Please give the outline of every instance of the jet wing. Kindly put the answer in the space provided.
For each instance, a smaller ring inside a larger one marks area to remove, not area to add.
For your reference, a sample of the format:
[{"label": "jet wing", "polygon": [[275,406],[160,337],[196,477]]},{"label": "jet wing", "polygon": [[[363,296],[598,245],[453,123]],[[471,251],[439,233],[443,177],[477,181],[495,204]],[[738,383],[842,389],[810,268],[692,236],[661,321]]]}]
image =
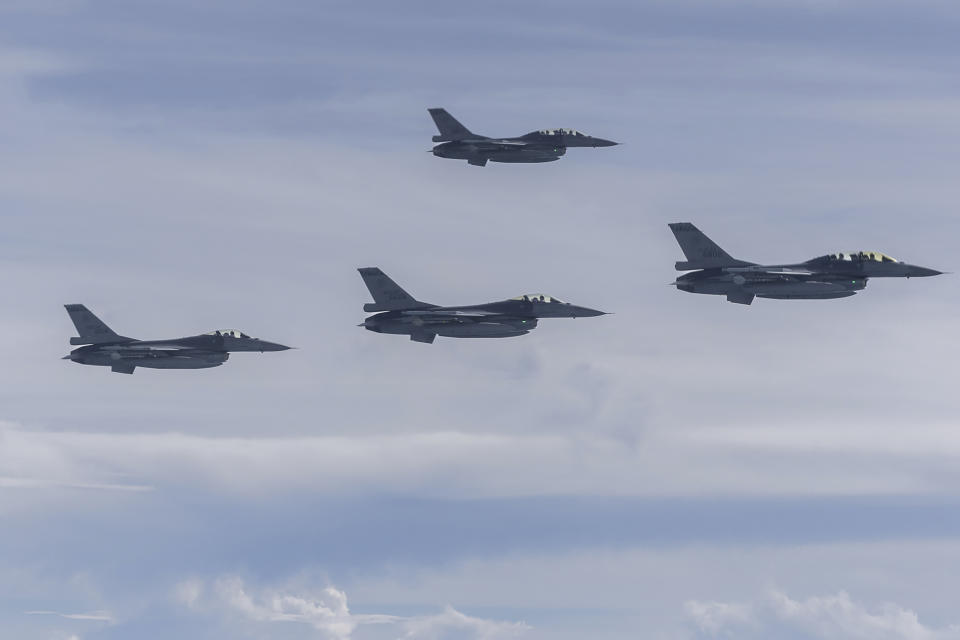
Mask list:
[{"label": "jet wing", "polygon": [[531,145],[529,142],[517,141],[495,140],[485,140],[483,141],[471,142],[470,144],[479,150],[484,151],[509,150],[518,150]]},{"label": "jet wing", "polygon": [[432,325],[461,325],[492,322],[501,322],[509,320],[524,320],[524,319],[495,312],[480,310],[450,310],[426,310],[405,312],[405,315],[410,316],[414,325],[426,328]]},{"label": "jet wing", "polygon": [[767,267],[760,265],[755,265],[744,267],[729,267],[722,269],[726,272],[730,273],[768,275],[803,276],[809,276],[816,273],[808,269],[801,268],[773,266]]},{"label": "jet wing", "polygon": [[495,312],[480,310],[469,310],[469,311],[453,309],[429,309],[427,310],[415,310],[405,311],[403,315],[418,316],[437,316],[454,318],[459,317],[469,318],[470,317],[482,317],[494,315],[503,315]]},{"label": "jet wing", "polygon": [[150,346],[132,346],[120,345],[116,347],[108,347],[101,350],[110,353],[119,360],[130,359],[181,357],[201,357],[212,354],[219,353],[214,351],[172,345]]}]

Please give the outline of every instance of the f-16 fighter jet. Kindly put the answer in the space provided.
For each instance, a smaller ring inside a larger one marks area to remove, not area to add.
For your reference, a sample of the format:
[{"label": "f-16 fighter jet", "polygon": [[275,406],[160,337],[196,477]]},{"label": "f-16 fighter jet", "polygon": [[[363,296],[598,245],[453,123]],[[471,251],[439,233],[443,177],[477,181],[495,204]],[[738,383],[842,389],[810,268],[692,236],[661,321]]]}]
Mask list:
[{"label": "f-16 fighter jet", "polygon": [[411,296],[377,267],[357,269],[375,301],[364,305],[364,312],[378,312],[367,318],[361,326],[378,333],[409,335],[414,342],[432,343],[437,335],[460,338],[498,338],[525,335],[536,327],[539,318],[570,318],[600,316],[606,312],[573,305],[542,294],[525,295],[501,301],[477,305],[443,307],[419,301]]},{"label": "f-16 fighter jet", "polygon": [[672,284],[682,291],[705,294],[725,295],[729,302],[750,305],[755,297],[777,299],[827,299],[848,297],[865,288],[869,278],[886,277],[919,277],[941,275],[940,271],[905,263],[876,251],[861,251],[853,253],[835,253],[792,264],[763,265],[734,259],[690,222],[669,224],[687,260],[675,264],[677,271],[697,270],[679,277]]},{"label": "f-16 fighter jet", "polygon": [[441,134],[432,137],[433,142],[442,143],[435,146],[432,151],[435,156],[446,158],[466,160],[470,165],[483,166],[489,161],[507,163],[538,163],[555,161],[565,154],[568,147],[605,147],[619,144],[612,141],[592,137],[571,129],[542,129],[519,137],[503,138],[492,138],[472,133],[443,108],[430,108],[429,112]]},{"label": "f-16 fighter jet", "polygon": [[144,341],[118,335],[82,304],[69,304],[65,307],[80,336],[70,338],[70,345],[88,345],[75,349],[64,358],[81,364],[108,366],[116,373],[133,374],[136,367],[163,369],[195,369],[216,367],[227,361],[230,352],[241,351],[281,351],[291,348],[286,346],[253,338],[237,330],[219,330],[200,335],[166,340]]}]

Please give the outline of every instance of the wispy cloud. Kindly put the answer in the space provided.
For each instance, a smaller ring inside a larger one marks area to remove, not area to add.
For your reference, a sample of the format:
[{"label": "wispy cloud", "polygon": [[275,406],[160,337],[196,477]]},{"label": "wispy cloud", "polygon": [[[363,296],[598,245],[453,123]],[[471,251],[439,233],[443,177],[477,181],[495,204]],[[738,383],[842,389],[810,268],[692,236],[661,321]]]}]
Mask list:
[{"label": "wispy cloud", "polygon": [[885,603],[872,607],[855,601],[844,591],[831,595],[794,599],[781,591],[773,590],[757,601],[744,603],[689,601],[685,604],[685,612],[702,638],[807,638],[820,640],[955,640],[960,637],[960,624],[937,628],[921,623],[917,612],[894,603]]},{"label": "wispy cloud", "polygon": [[96,611],[81,613],[66,613],[49,610],[33,610],[23,612],[27,615],[50,616],[55,616],[67,619],[89,621],[103,622],[112,624],[116,621],[114,617],[110,612],[104,611]]},{"label": "wispy cloud", "polygon": [[136,492],[151,491],[155,488],[153,486],[140,484],[131,484],[56,480],[49,478],[0,476],[0,489],[45,489],[54,488]]},{"label": "wispy cloud", "polygon": [[454,637],[463,639],[494,640],[519,636],[530,628],[525,623],[496,621],[469,616],[449,606],[437,614],[410,617],[382,614],[359,614],[349,611],[346,593],[332,586],[316,589],[272,588],[251,588],[238,576],[225,576],[214,580],[210,585],[194,578],[179,584],[174,591],[175,598],[182,604],[194,611],[208,613],[216,611],[223,615],[261,623],[298,623],[311,626],[321,637],[333,640],[349,640],[359,627],[370,625],[388,625],[400,630],[403,638],[429,640]]}]

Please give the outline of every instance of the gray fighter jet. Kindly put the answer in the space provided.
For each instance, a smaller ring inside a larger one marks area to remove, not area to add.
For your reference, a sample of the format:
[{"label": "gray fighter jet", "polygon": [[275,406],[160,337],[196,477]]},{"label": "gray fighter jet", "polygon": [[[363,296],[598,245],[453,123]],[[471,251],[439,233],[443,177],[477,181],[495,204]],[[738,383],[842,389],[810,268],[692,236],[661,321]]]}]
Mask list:
[{"label": "gray fighter jet", "polygon": [[734,259],[690,222],[669,224],[688,261],[677,262],[675,266],[678,271],[697,270],[679,277],[672,284],[682,291],[705,294],[725,295],[729,302],[750,305],[755,297],[777,299],[828,299],[848,297],[865,288],[869,278],[884,277],[921,277],[939,275],[943,272],[905,263],[876,251],[861,251],[853,253],[835,253],[792,264],[761,265]]},{"label": "gray fighter jet", "polygon": [[507,163],[538,163],[555,161],[565,154],[568,147],[605,147],[619,144],[612,141],[592,137],[571,129],[546,129],[535,131],[519,137],[503,138],[492,138],[472,133],[442,108],[430,108],[429,112],[441,134],[432,138],[433,142],[442,143],[435,146],[431,152],[437,157],[466,160],[470,165],[483,166],[489,161]]},{"label": "gray fighter jet", "polygon": [[380,333],[407,335],[415,342],[432,343],[437,335],[460,338],[495,338],[521,336],[536,328],[539,318],[571,318],[600,316],[605,312],[570,304],[542,294],[525,295],[501,301],[477,305],[443,307],[419,301],[411,296],[377,267],[358,268],[358,270],[375,302],[364,304],[364,311],[377,314],[367,318],[361,326],[368,330]]},{"label": "gray fighter jet", "polygon": [[136,367],[163,369],[195,369],[216,367],[227,361],[230,352],[241,351],[281,351],[291,348],[286,346],[253,338],[237,330],[219,330],[200,335],[174,339],[144,341],[118,335],[82,304],[69,304],[65,307],[80,336],[70,338],[70,345],[88,345],[79,347],[63,358],[83,364],[111,367],[112,372],[133,374]]}]

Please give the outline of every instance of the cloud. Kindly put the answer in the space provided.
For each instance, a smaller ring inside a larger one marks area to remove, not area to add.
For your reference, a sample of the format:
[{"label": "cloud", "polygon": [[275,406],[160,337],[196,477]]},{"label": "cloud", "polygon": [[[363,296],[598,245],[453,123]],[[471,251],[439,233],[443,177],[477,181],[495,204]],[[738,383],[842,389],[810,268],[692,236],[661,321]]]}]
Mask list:
[{"label": "cloud", "polygon": [[76,68],[75,64],[71,62],[64,56],[58,56],[42,50],[12,49],[0,49],[0,77],[20,79],[34,75],[67,71]]},{"label": "cloud", "polygon": [[196,608],[200,605],[201,599],[204,595],[205,589],[204,581],[193,578],[182,581],[175,586],[173,596],[175,601],[192,609]]},{"label": "cloud", "polygon": [[65,613],[49,610],[34,610],[23,612],[27,615],[44,615],[57,616],[63,618],[75,620],[97,621],[99,622],[114,623],[115,619],[113,615],[106,611],[96,611],[84,613]]},{"label": "cloud", "polygon": [[455,638],[486,640],[515,637],[527,631],[530,627],[522,622],[505,622],[484,619],[468,616],[447,605],[443,613],[430,616],[407,618],[401,625],[406,631],[404,638],[429,640]]},{"label": "cloud", "polygon": [[743,603],[688,601],[683,608],[696,629],[699,637],[712,638],[761,638],[770,637],[805,638],[822,640],[960,640],[960,624],[936,628],[922,624],[916,612],[893,603],[886,603],[872,607],[853,601],[847,592],[841,591],[834,595],[814,596],[797,601],[781,591],[773,590],[757,602]]},{"label": "cloud", "polygon": [[[438,430],[389,434],[224,437],[178,433],[102,433],[35,431],[0,421],[0,491],[81,489],[133,493],[189,486],[256,497],[278,490],[319,492],[328,495],[356,495],[387,492],[430,497],[510,497],[544,495],[604,495],[635,496],[745,493],[752,495],[878,495],[942,492],[960,454],[960,442],[948,427],[917,425],[907,436],[897,430],[846,424],[842,431],[823,426],[779,425],[777,429],[715,425],[709,429],[649,430],[638,439],[578,430],[554,433],[482,433]],[[743,466],[744,455],[764,454],[765,465]],[[814,457],[821,472],[811,479],[808,468]]]},{"label": "cloud", "polygon": [[448,606],[439,614],[407,617],[382,614],[355,614],[349,610],[346,593],[330,585],[322,589],[304,588],[274,588],[250,589],[240,577],[224,576],[213,581],[209,588],[201,580],[191,579],[178,584],[174,590],[174,599],[196,612],[218,611],[229,618],[239,617],[246,620],[267,623],[298,623],[308,625],[317,631],[320,637],[332,640],[349,640],[359,627],[370,625],[386,625],[394,627],[402,633],[402,637],[414,640],[438,640],[442,638],[461,638],[465,640],[493,640],[518,636],[530,628],[523,622],[504,622],[472,617]]},{"label": "cloud", "polygon": [[722,635],[731,626],[753,625],[752,611],[749,605],[734,603],[688,601],[684,607],[687,614],[701,631],[713,635]]}]

